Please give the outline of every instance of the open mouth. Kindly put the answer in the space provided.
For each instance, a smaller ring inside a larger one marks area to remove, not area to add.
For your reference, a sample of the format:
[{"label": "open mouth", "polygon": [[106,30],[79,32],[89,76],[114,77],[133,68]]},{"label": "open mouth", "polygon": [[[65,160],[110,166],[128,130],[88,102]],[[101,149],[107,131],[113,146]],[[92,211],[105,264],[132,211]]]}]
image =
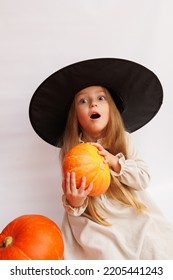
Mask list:
[{"label": "open mouth", "polygon": [[92,119],[96,119],[100,118],[101,115],[97,113],[93,113],[90,117]]}]

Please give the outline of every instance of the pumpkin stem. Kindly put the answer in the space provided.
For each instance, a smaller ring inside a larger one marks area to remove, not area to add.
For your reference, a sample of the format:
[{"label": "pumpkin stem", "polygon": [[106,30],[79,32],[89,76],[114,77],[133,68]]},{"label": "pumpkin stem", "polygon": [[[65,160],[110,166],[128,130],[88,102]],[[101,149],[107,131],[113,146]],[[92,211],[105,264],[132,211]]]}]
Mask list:
[{"label": "pumpkin stem", "polygon": [[13,241],[13,240],[12,236],[8,236],[5,238],[4,239],[0,244],[0,248],[4,247],[5,248],[11,245]]}]

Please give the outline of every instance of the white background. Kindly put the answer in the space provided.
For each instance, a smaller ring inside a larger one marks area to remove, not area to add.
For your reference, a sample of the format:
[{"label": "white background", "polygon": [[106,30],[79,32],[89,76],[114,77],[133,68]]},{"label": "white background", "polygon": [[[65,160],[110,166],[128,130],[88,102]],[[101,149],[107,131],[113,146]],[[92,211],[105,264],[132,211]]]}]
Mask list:
[{"label": "white background", "polygon": [[151,169],[152,179],[148,190],[155,201],[160,207],[169,221],[173,222],[173,207],[172,203],[173,195],[173,172],[172,168],[173,148],[172,142],[173,138],[172,112],[173,96],[173,42],[172,38],[173,30],[173,4],[172,0],[71,0],[0,0],[0,214],[0,231],[12,220],[20,215],[36,213],[45,215],[54,220],[57,224],[61,225],[63,210],[61,202],[61,174],[58,156],[59,150],[48,144],[38,137],[32,128],[29,120],[28,111],[30,100],[35,90],[43,80],[63,66],[85,59],[100,57],[112,57],[125,58],[142,64],[154,71],[160,79],[164,89],[164,102],[159,112],[151,122],[138,131],[132,134],[135,142],[142,156],[148,163]]}]

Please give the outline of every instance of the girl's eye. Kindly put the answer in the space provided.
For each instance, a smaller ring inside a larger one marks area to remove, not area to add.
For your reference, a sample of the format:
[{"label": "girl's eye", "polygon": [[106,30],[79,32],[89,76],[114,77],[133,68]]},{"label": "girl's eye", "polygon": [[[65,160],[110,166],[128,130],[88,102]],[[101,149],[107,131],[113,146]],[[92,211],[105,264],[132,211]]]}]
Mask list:
[{"label": "girl's eye", "polygon": [[85,104],[89,101],[86,99],[82,99],[78,102],[81,104]]},{"label": "girl's eye", "polygon": [[98,99],[102,101],[106,100],[105,99],[105,96],[99,96]]}]

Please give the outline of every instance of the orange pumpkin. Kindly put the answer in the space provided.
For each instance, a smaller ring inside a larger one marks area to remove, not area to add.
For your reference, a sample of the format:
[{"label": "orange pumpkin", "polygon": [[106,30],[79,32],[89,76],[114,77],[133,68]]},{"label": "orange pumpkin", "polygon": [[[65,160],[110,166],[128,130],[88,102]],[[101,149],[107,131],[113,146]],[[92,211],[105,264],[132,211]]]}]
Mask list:
[{"label": "orange pumpkin", "polygon": [[110,182],[110,170],[108,164],[104,164],[104,157],[98,154],[98,149],[94,146],[88,143],[84,143],[74,146],[65,156],[63,162],[63,171],[64,175],[68,172],[75,172],[76,176],[76,184],[77,188],[79,188],[81,183],[81,180],[82,176],[86,176],[86,188],[89,184],[89,183],[93,182],[93,187],[89,195],[92,196],[97,196],[103,194],[109,188]]},{"label": "orange pumpkin", "polygon": [[6,226],[0,235],[0,260],[58,260],[62,259],[64,248],[64,246],[61,232],[59,228],[55,222],[44,216],[35,214],[30,215],[24,215],[19,217],[15,219]]}]

